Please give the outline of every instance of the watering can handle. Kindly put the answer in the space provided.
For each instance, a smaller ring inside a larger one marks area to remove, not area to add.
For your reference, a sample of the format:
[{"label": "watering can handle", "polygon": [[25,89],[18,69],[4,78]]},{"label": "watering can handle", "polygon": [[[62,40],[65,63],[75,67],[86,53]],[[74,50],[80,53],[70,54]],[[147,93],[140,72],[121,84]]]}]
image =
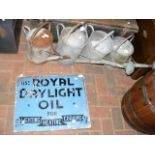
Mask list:
[{"label": "watering can handle", "polygon": [[45,22],[47,23],[42,23],[36,30],[32,35],[30,41],[31,43],[32,41],[36,35],[41,29],[47,25],[48,25],[48,30],[50,31],[51,30],[51,26],[49,22]]},{"label": "watering can handle", "polygon": [[131,43],[135,37],[135,35],[131,35],[131,38],[129,40]]},{"label": "watering can handle", "polygon": [[91,27],[93,33],[94,29],[93,26],[89,25],[85,24],[87,23],[81,22],[80,23],[76,25],[71,29],[69,31],[67,35],[66,36],[65,35],[63,39],[67,40],[71,34],[75,32],[75,31],[83,26],[85,31],[86,31],[87,37],[88,35],[87,28],[88,26]]},{"label": "watering can handle", "polygon": [[[68,39],[69,36],[79,28],[84,25],[86,24],[83,22],[80,23],[76,25],[71,29],[69,31],[67,35],[66,37],[65,35],[65,39]],[[64,29],[65,29],[65,27],[62,23],[58,23],[56,27],[57,37],[59,41],[60,36],[60,32],[61,34],[60,29],[60,25],[62,29],[61,31]],[[91,33],[94,32],[94,27],[91,25],[86,25],[86,29],[89,27],[91,28]],[[86,30],[86,32],[88,37],[88,33]]]},{"label": "watering can handle", "polygon": [[79,28],[84,25],[86,24],[83,22],[82,22],[78,24],[73,27],[68,33],[68,35],[72,34],[74,32]]},{"label": "watering can handle", "polygon": [[[79,28],[84,25],[86,24],[83,22],[82,22],[76,25],[70,29],[66,36],[63,37],[63,39],[67,40],[71,34],[77,30]],[[60,33],[59,32],[60,30],[59,29],[61,25],[62,29],[62,30],[66,28],[65,27],[62,23],[58,23],[60,24],[57,24],[56,28],[57,32],[57,37],[59,41]]]},{"label": "watering can handle", "polygon": [[[88,24],[86,27],[87,30],[89,26],[90,30],[91,28],[91,31],[90,36],[94,31],[94,27],[92,25]],[[87,38],[88,36],[88,31],[87,33]]]},{"label": "watering can handle", "polygon": [[85,24],[86,23],[82,22],[80,23],[79,23],[70,29],[66,36],[63,37],[63,39],[67,40],[72,33],[73,33],[79,28],[85,25]]},{"label": "watering can handle", "polygon": [[25,26],[24,25],[23,30],[24,34],[26,35],[31,31],[30,28],[31,27]]},{"label": "watering can handle", "polygon": [[128,39],[130,42],[134,39],[134,35],[131,35],[129,36],[123,40],[115,50],[116,52],[120,47],[120,46],[126,42],[127,42]]},{"label": "watering can handle", "polygon": [[93,47],[95,48],[102,42],[104,41],[115,32],[113,31],[110,32],[102,39]]},{"label": "watering can handle", "polygon": [[60,28],[61,25],[62,29],[61,31],[66,28],[65,27],[62,23],[58,23],[56,27],[56,30],[58,41],[60,37],[60,33],[61,33],[59,28]]}]

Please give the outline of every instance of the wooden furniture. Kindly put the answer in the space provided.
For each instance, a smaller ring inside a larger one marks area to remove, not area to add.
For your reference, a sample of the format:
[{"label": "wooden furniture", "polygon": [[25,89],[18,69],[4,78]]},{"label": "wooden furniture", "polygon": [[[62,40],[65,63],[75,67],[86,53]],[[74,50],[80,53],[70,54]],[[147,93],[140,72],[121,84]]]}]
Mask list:
[{"label": "wooden furniture", "polygon": [[125,119],[130,126],[139,131],[149,134],[155,134],[155,72],[151,71],[135,83],[131,89],[124,95],[122,102],[122,112]]},{"label": "wooden furniture", "polygon": [[[141,63],[152,64],[155,59],[155,20],[137,20],[138,25],[139,27],[139,31],[135,36],[135,38],[133,42],[135,49],[133,56],[134,60],[137,62]],[[136,69],[136,71],[132,74],[132,78],[135,79],[137,79],[142,76],[146,74],[150,69]]]}]

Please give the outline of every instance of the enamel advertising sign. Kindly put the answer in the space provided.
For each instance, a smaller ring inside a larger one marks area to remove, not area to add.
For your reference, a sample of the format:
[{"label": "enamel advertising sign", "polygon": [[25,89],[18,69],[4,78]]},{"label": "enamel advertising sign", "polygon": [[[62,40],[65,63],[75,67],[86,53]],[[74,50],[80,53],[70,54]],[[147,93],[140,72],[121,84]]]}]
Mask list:
[{"label": "enamel advertising sign", "polygon": [[68,76],[39,76],[19,77],[17,78],[16,87],[16,101],[14,121],[14,132],[23,131],[41,131],[58,130],[73,129],[86,128],[90,128],[90,120],[88,107],[83,75],[72,75]]}]

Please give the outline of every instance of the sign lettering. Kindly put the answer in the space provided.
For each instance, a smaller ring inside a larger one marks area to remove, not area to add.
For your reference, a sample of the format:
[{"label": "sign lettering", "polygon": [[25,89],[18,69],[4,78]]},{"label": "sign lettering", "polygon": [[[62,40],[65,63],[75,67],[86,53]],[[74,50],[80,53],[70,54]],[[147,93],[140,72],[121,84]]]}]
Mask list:
[{"label": "sign lettering", "polygon": [[14,121],[14,127],[15,131],[31,131],[58,130],[72,129],[85,128],[90,128],[90,120],[89,116],[87,100],[84,84],[84,75],[72,75],[70,76],[44,76],[18,77],[16,84],[16,105]]}]

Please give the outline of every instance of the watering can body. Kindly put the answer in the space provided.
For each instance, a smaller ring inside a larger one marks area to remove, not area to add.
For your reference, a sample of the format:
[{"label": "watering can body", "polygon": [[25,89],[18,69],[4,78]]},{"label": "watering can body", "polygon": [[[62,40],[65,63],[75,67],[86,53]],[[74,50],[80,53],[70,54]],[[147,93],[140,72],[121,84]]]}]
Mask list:
[{"label": "watering can body", "polygon": [[52,47],[53,37],[52,33],[48,30],[44,28],[43,27],[49,23],[46,23],[37,28],[32,29],[32,30],[27,26],[23,27],[25,28],[23,29],[26,37],[27,43],[27,50],[26,55],[29,61],[30,61],[37,64],[42,63],[48,60]]},{"label": "watering can body", "polygon": [[81,55],[86,58],[90,59],[91,60],[101,60],[103,58],[112,51],[113,44],[112,41],[111,36],[110,38],[111,32],[110,35],[105,32],[101,31],[93,31],[88,41],[87,47],[86,45],[83,50]]},{"label": "watering can body", "polygon": [[[80,54],[83,48],[86,44],[88,39],[88,36],[86,28],[83,24],[79,24],[73,27],[66,27],[65,29],[64,25],[61,24],[60,24],[58,25],[57,26],[57,31],[58,39],[57,53],[58,53],[62,56],[67,56],[70,58],[65,60],[60,60],[59,63],[65,65],[69,65],[74,64],[76,60]],[[61,25],[62,29],[61,33],[59,35],[59,29],[60,25]]]},{"label": "watering can body", "polygon": [[134,48],[131,42],[127,39],[123,37],[117,36],[119,37],[114,37],[113,40],[113,52],[111,53],[111,57],[113,61],[118,63],[122,64],[128,61],[132,54],[133,54],[134,50]]}]

